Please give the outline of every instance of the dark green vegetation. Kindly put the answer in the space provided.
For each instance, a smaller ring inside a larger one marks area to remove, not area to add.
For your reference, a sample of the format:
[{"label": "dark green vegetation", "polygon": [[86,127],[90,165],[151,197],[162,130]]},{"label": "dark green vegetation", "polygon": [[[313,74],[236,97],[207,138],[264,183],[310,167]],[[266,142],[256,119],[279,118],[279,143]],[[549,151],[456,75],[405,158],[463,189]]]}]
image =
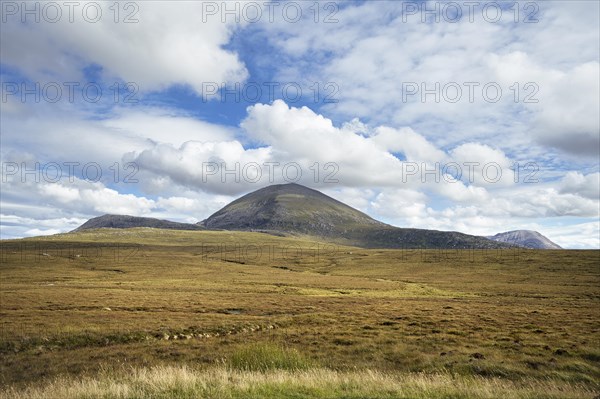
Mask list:
[{"label": "dark green vegetation", "polygon": [[[344,247],[298,238],[287,238],[258,233],[143,229],[93,230],[34,239],[1,242],[0,295],[0,385],[21,388],[28,383],[40,387],[62,374],[67,379],[43,389],[74,389],[70,391],[44,391],[41,396],[99,397],[92,392],[107,392],[122,384],[131,387],[131,398],[149,396],[150,389],[163,390],[159,397],[435,397],[568,397],[591,398],[600,393],[599,315],[600,293],[599,251],[501,249],[487,250],[391,250]],[[75,389],[71,378],[100,376],[100,382],[89,381]],[[16,393],[15,397],[32,397],[35,393]]]},{"label": "dark green vegetation", "polygon": [[92,218],[75,230],[76,232],[79,231],[102,228],[117,228],[122,229],[126,228],[145,227],[164,229],[189,230],[204,230],[201,226],[194,224],[182,223],[147,217],[140,217],[125,215],[115,215],[107,214],[100,217]]},{"label": "dark green vegetation", "polygon": [[164,229],[195,230],[203,229],[263,232],[279,236],[287,236],[319,239],[340,244],[369,248],[433,248],[460,249],[510,248],[514,243],[499,242],[482,237],[455,232],[402,228],[391,226],[375,220],[363,213],[318,191],[296,184],[271,185],[248,194],[229,204],[205,220],[194,225],[150,218],[145,218],[122,215],[106,215],[91,219],[75,230],[76,232],[100,228],[121,228],[148,227]]},{"label": "dark green vegetation", "polygon": [[217,229],[247,231],[261,231],[284,235],[295,234],[323,238],[331,242],[368,248],[509,248],[509,244],[489,240],[483,237],[473,236],[456,232],[447,232],[431,230],[399,228],[388,225],[375,220],[363,213],[318,191],[296,184],[282,184],[269,186],[246,195],[231,203],[200,223],[209,229]]}]

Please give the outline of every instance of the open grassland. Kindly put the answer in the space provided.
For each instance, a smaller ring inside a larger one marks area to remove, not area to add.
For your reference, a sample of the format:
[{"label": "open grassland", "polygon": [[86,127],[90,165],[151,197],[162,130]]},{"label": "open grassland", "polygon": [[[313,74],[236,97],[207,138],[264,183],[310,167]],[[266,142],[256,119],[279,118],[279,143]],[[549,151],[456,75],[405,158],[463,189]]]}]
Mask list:
[{"label": "open grassland", "polygon": [[0,291],[0,371],[1,397],[241,397],[253,397],[510,398],[593,398],[600,393],[600,251],[466,250],[459,251],[369,250],[325,244],[302,238],[286,238],[257,233],[130,229],[89,231],[34,239],[1,242]]}]

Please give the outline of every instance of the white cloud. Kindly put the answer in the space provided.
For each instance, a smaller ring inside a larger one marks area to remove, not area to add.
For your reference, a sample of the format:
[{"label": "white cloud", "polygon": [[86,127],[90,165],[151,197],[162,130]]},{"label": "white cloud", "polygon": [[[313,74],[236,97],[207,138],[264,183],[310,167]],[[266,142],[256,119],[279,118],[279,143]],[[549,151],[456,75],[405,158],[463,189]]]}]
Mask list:
[{"label": "white cloud", "polygon": [[73,183],[51,183],[43,182],[36,185],[37,192],[44,201],[52,201],[60,206],[67,206],[72,210],[76,210],[80,212],[89,214],[94,213],[110,213],[134,215],[145,215],[150,213],[155,206],[155,202],[149,199],[131,194],[121,194],[117,191],[106,187],[101,183],[82,180],[74,179]]},{"label": "white cloud", "polygon": [[186,191],[182,191],[184,196],[167,196],[154,199],[132,194],[124,194],[106,187],[101,183],[76,179],[72,182],[64,181],[57,183],[22,181],[15,179],[3,182],[3,196],[1,221],[3,238],[21,237],[41,234],[45,235],[71,231],[92,217],[108,213],[155,217],[191,223],[195,223],[206,218],[215,211],[232,201],[234,197]]},{"label": "white cloud", "polygon": [[552,238],[552,240],[564,248],[581,249],[588,248],[600,248],[600,223],[596,221],[592,222],[567,224],[560,224],[548,227],[549,226],[533,226],[533,228],[541,232],[545,235]]},{"label": "white cloud", "polygon": [[568,193],[576,195],[579,195],[592,200],[598,200],[600,197],[600,173],[596,172],[587,175],[577,172],[572,171],[567,173],[559,183],[559,193]]},{"label": "white cloud", "polygon": [[[476,142],[468,142],[446,151],[437,147],[418,133],[408,128],[398,129],[382,126],[373,127],[359,126],[359,130],[368,129],[372,134],[365,136],[348,125],[338,128],[329,119],[307,108],[293,108],[279,100],[269,105],[260,104],[249,108],[242,127],[250,139],[262,142],[266,146],[258,148],[246,148],[237,140],[209,141],[186,141],[179,146],[169,143],[145,142],[141,150],[121,154],[124,161],[134,161],[140,168],[137,187],[159,195],[155,198],[120,192],[101,183],[75,179],[74,183],[22,182],[14,175],[6,187],[11,195],[3,199],[3,208],[25,217],[33,211],[14,205],[18,203],[42,204],[59,209],[69,209],[70,214],[92,216],[104,213],[116,213],[152,216],[191,222],[203,219],[242,193],[255,190],[268,184],[286,182],[279,174],[271,183],[264,167],[262,179],[252,182],[242,178],[237,185],[233,173],[221,175],[222,170],[213,170],[209,176],[202,163],[224,163],[230,173],[236,166],[239,174],[250,163],[258,164],[298,162],[305,174],[300,182],[324,190],[329,194],[377,218],[398,226],[461,231],[477,234],[490,234],[508,229],[506,220],[527,221],[569,216],[584,218],[598,217],[597,174],[568,173],[559,181],[544,181],[534,184],[514,183],[511,178],[493,184],[480,177],[470,181],[464,176],[459,182],[439,176],[435,179],[420,171],[408,179],[403,176],[403,166],[410,162],[423,169],[440,161],[462,164],[469,162],[494,162],[507,171],[513,162],[502,150]],[[333,162],[339,168],[336,175],[339,183],[330,185],[322,180],[315,183],[311,167],[317,163]],[[482,171],[481,167],[475,167],[475,176]],[[408,160],[402,162],[392,152]]]},{"label": "white cloud", "polygon": [[[329,115],[338,119],[358,118],[369,123],[411,127],[438,146],[451,147],[470,141],[496,145],[512,152],[523,151],[523,147],[552,146],[564,152],[590,156],[598,155],[599,107],[599,71],[598,2],[540,2],[536,23],[521,23],[528,12],[520,7],[519,22],[515,23],[513,10],[505,10],[499,23],[485,22],[479,5],[472,24],[466,16],[458,23],[422,23],[420,14],[404,19],[402,2],[368,2],[342,7],[336,16],[340,22],[333,24],[317,24],[308,28],[309,21],[288,26],[277,24],[264,25],[270,42],[287,56],[278,68],[277,77],[284,81],[305,81],[335,82],[339,87],[338,102],[324,107]],[[489,83],[499,85],[503,94],[498,102],[487,101],[483,94],[483,86]],[[444,85],[454,83],[461,87],[462,95],[456,103],[452,103],[453,92],[444,92]],[[434,101],[434,95],[421,96],[424,84],[428,90],[434,88],[436,83],[440,83],[439,102]],[[412,96],[402,96],[407,83],[416,83],[419,92]],[[467,82],[475,82],[473,101],[469,101]],[[529,93],[539,103],[524,102]],[[525,85],[530,82],[537,84],[537,88]],[[425,5],[432,9],[438,2]]]},{"label": "white cloud", "polygon": [[425,137],[415,132],[410,128],[395,129],[383,126],[376,129],[376,133],[373,137],[373,141],[386,150],[392,152],[400,152],[405,155],[407,161],[422,162],[433,164],[437,162],[443,162],[447,159],[447,155],[428,141]]},{"label": "white cloud", "polygon": [[25,236],[39,236],[52,235],[57,234],[63,232],[59,229],[48,229],[44,230],[36,229],[31,229],[24,232]]},{"label": "white cloud", "polygon": [[127,109],[117,109],[114,116],[102,122],[102,126],[117,132],[150,140],[157,143],[168,143],[179,146],[186,142],[191,140],[203,142],[210,141],[221,141],[233,139],[235,134],[234,129],[205,122],[168,109],[154,108],[136,109],[131,110]]},{"label": "white cloud", "polygon": [[[509,86],[515,82],[523,82],[520,89],[526,107],[534,111],[534,132],[539,143],[550,145],[575,154],[597,155],[600,144],[600,113],[600,64],[596,61],[583,63],[566,70],[550,67],[544,67],[535,63],[525,52],[519,51],[500,56],[490,55],[490,64],[499,81]],[[525,98],[531,94],[533,102],[525,102]],[[524,87],[531,82],[534,86]]]},{"label": "white cloud", "polygon": [[394,220],[405,219],[409,220],[415,218],[423,217],[426,213],[427,196],[420,192],[415,190],[403,189],[393,189],[380,192],[373,200],[370,205],[375,213],[381,217],[388,218]]},{"label": "white cloud", "polygon": [[[46,209],[45,212],[35,217],[25,217],[4,213],[0,214],[0,238],[5,239],[42,235],[49,235],[72,230],[84,223],[88,219],[82,218],[58,218],[50,216],[51,210]],[[14,211],[17,207],[7,209],[3,203],[3,212],[9,212]]]},{"label": "white cloud", "polygon": [[[102,119],[94,118],[86,112],[76,109],[50,107],[42,104],[38,106],[27,104],[28,108],[26,115],[2,112],[2,154],[5,160],[20,163],[24,161],[32,168],[36,161],[44,165],[50,162],[79,162],[78,171],[87,163],[95,162],[100,165],[106,177],[112,173],[109,168],[116,163],[124,167],[123,157],[126,153],[141,152],[158,144],[170,144],[178,146],[188,141],[194,140],[202,142],[234,140],[237,129],[210,123],[197,119],[176,110],[156,107],[116,108]],[[11,153],[11,159],[5,159]],[[65,167],[64,173],[69,169]],[[25,157],[25,151],[29,154]]]},{"label": "white cloud", "polygon": [[[2,80],[13,77],[8,70],[32,80],[83,81],[85,67],[97,66],[103,81],[134,81],[144,92],[173,88],[200,93],[204,82],[241,82],[249,78],[246,66],[236,53],[226,48],[235,33],[259,33],[240,42],[268,39],[270,47],[253,47],[262,76],[281,82],[298,82],[304,87],[332,82],[339,86],[338,103],[292,108],[282,101],[250,106],[239,129],[209,123],[180,110],[148,105],[117,107],[106,98],[102,104],[23,104],[14,96],[4,102],[2,112],[2,162],[98,162],[105,176],[97,183],[78,179],[73,182],[22,182],[17,175],[2,184],[2,237],[69,231],[85,219],[105,212],[145,215],[190,222],[203,219],[240,194],[274,183],[285,182],[281,167],[296,161],[304,173],[299,182],[319,189],[382,220],[404,227],[437,228],[485,235],[517,228],[535,228],[566,247],[598,247],[598,208],[600,193],[597,161],[600,99],[597,2],[540,2],[539,24],[515,23],[511,17],[493,25],[478,17],[474,23],[421,23],[419,15],[402,22],[402,2],[382,2],[344,3],[336,15],[337,24],[313,23],[308,3],[304,4],[307,18],[298,24],[280,21],[255,25],[253,30],[212,18],[203,23],[199,2],[181,7],[163,2],[139,2],[139,24],[115,24],[108,10],[100,23],[19,24],[14,21],[1,25]],[[459,102],[433,101],[433,95],[403,98],[403,81],[421,84],[478,82],[474,102],[468,102],[466,87]],[[240,168],[255,163],[263,167],[261,179],[252,183],[219,169],[204,180],[203,162]],[[110,166],[131,161],[138,165],[137,184],[112,184]],[[522,164],[531,161],[540,165],[539,183],[525,184],[511,173],[513,162]],[[435,178],[425,172],[455,162],[462,166],[462,178],[457,182],[439,173]],[[497,82],[505,91],[497,104],[482,100],[481,84]],[[524,103],[527,81],[537,84],[536,103]],[[503,175],[499,181],[484,173],[483,165],[497,163]],[[469,179],[465,163],[478,162],[473,179]],[[279,163],[274,176],[267,174],[267,162]],[[514,102],[512,84],[519,82],[519,101]],[[412,162],[419,169],[408,177],[406,167]],[[332,170],[338,183],[324,180]]]},{"label": "white cloud", "polygon": [[462,180],[477,184],[482,186],[497,185],[514,185],[515,175],[512,169],[515,165],[506,155],[503,151],[483,144],[471,142],[459,145],[450,151],[453,162],[455,162],[461,167],[462,175]]},{"label": "white cloud", "polygon": [[[82,69],[93,64],[100,65],[105,79],[119,79],[137,84],[142,92],[161,90],[173,85],[190,85],[197,93],[201,93],[205,82],[242,82],[247,76],[246,68],[235,53],[226,50],[222,47],[228,43],[234,27],[215,18],[203,22],[201,2],[188,3],[184,7],[158,1],[152,2],[131,3],[140,9],[135,16],[137,23],[114,23],[114,11],[109,9],[110,3],[101,3],[103,15],[97,23],[87,22],[80,14],[88,2],[79,2],[74,22],[70,24],[67,13],[56,23],[50,23],[42,19],[40,23],[20,24],[20,14],[7,17],[7,23],[2,23],[1,52],[3,63],[9,66],[18,68],[32,80],[83,81]],[[120,10],[123,18],[134,10]]]}]

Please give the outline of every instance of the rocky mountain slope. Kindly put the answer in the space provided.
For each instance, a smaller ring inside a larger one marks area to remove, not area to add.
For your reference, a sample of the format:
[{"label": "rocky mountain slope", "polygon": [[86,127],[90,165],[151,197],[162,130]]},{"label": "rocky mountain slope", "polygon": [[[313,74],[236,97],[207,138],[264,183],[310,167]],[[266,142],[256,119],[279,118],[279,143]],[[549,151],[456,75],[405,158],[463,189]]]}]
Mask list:
[{"label": "rocky mountain slope", "polygon": [[562,248],[538,232],[530,230],[516,230],[497,234],[493,236],[486,237],[495,241],[507,243],[518,246],[534,249],[562,249]]},{"label": "rocky mountain slope", "polygon": [[201,226],[194,224],[181,223],[153,218],[145,217],[139,217],[124,215],[115,215],[108,214],[91,219],[73,231],[75,232],[85,230],[103,228],[122,228],[147,227],[165,229],[192,230],[204,230]]},{"label": "rocky mountain slope", "polygon": [[407,229],[394,227],[380,222],[353,208],[318,191],[296,184],[285,184],[265,187],[242,197],[221,209],[199,224],[208,229],[216,229],[269,232],[269,233],[306,235],[323,238],[328,241],[369,248],[504,248],[510,245],[477,236],[473,236],[461,233],[419,229]]},{"label": "rocky mountain slope", "polygon": [[232,202],[206,219],[196,224],[181,223],[153,218],[121,215],[105,215],[91,219],[74,231],[102,228],[122,228],[145,227],[165,229],[194,230],[231,230],[263,232],[278,235],[295,235],[315,237],[329,242],[368,248],[445,249],[477,249],[522,247],[540,249],[557,249],[561,248],[537,232],[524,230],[501,233],[491,237],[480,237],[457,232],[394,227],[378,221],[347,205],[316,190],[297,184],[282,184],[269,186],[250,193]]}]

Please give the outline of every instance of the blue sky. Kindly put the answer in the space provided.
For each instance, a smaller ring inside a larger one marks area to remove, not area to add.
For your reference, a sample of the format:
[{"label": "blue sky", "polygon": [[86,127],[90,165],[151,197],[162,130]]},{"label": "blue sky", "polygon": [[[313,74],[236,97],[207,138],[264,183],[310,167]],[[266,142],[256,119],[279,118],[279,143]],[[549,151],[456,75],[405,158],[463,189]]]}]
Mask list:
[{"label": "blue sky", "polygon": [[[10,238],[69,231],[89,218],[106,213],[123,213],[192,222],[202,220],[238,196],[272,183],[297,182],[319,189],[381,220],[398,226],[452,230],[484,235],[515,229],[536,229],[566,248],[599,248],[599,60],[600,36],[598,2],[499,2],[482,2],[473,9],[461,2],[229,2],[230,13],[218,2],[152,2],[135,2],[115,15],[111,2],[79,2],[70,22],[66,8],[59,19],[47,2],[36,3],[39,16],[24,13],[19,2],[2,3],[0,78],[2,82],[1,145],[0,156],[2,164],[1,237]],[[100,7],[102,15],[94,20],[82,11]],[[63,177],[52,178],[57,164]]]}]

